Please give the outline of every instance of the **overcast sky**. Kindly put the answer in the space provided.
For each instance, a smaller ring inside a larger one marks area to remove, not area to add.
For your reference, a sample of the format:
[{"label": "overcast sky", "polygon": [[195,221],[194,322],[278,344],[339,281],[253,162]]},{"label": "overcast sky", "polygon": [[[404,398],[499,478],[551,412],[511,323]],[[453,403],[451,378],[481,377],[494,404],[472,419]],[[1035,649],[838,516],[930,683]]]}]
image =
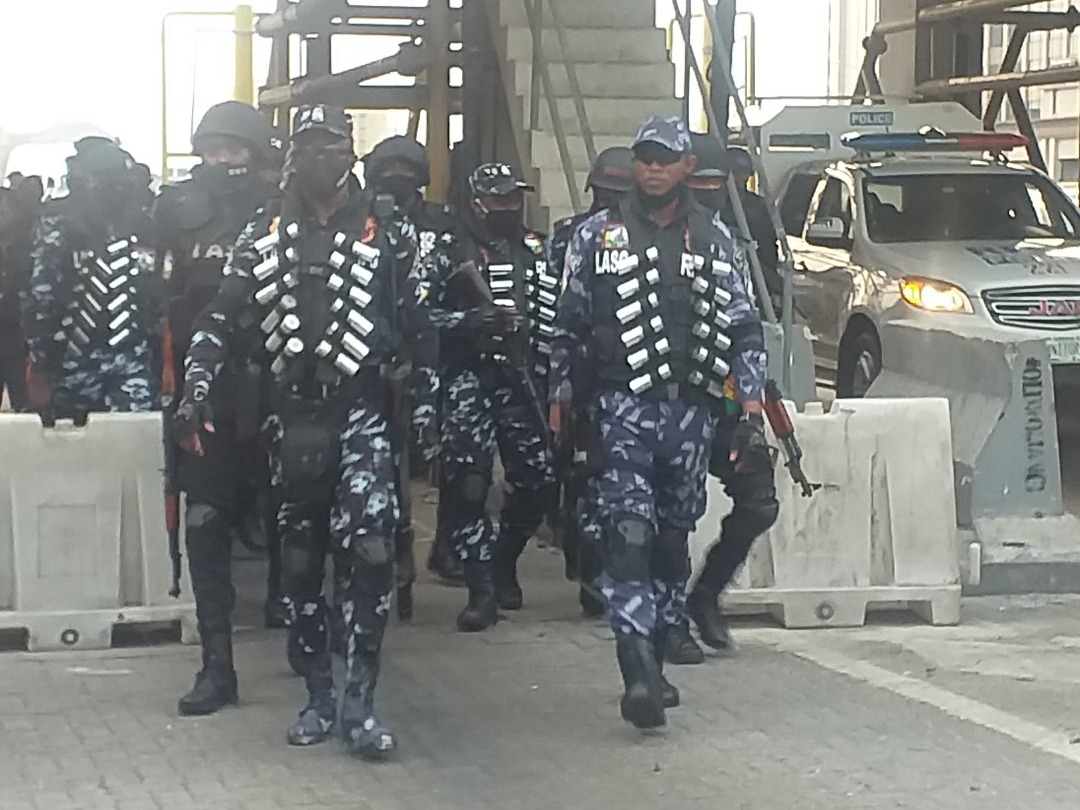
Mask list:
[{"label": "overcast sky", "polygon": [[[161,32],[163,14],[180,11],[231,11],[235,0],[51,0],[47,2],[0,0],[0,29],[5,35],[0,57],[0,129],[27,132],[67,121],[85,121],[116,135],[135,156],[157,170],[160,165]],[[826,0],[740,0],[739,10],[754,13],[758,29],[758,93],[764,95],[823,93],[826,79]],[[198,115],[208,105],[232,93],[231,18],[189,20],[174,19],[170,24],[170,149],[186,149],[192,114]],[[16,164],[43,160],[43,154],[20,150],[9,169],[24,168]],[[670,18],[670,0],[658,0],[660,23]],[[337,69],[360,61],[353,48],[351,54],[342,53]],[[274,0],[253,0],[256,12],[273,9]],[[398,5],[425,5],[424,0],[394,0]],[[264,65],[256,68],[256,82],[263,78]],[[367,44],[365,58],[378,56]],[[260,52],[265,59],[266,45],[260,42]],[[60,161],[63,155],[53,154],[52,162]]]}]

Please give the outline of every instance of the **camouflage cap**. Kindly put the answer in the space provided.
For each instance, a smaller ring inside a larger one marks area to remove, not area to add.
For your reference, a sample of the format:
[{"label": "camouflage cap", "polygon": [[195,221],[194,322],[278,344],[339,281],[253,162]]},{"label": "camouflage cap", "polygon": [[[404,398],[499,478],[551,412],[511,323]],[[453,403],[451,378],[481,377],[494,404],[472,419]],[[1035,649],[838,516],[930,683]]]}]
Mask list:
[{"label": "camouflage cap", "polygon": [[326,131],[344,138],[352,139],[352,123],[351,119],[344,109],[335,106],[319,104],[301,106],[296,112],[293,119],[293,138],[305,132],[316,130]]},{"label": "camouflage cap", "polygon": [[651,116],[642,123],[632,144],[634,148],[645,143],[657,143],[677,153],[683,154],[692,151],[692,145],[689,130],[686,124],[678,116]]},{"label": "camouflage cap", "polygon": [[524,181],[512,167],[503,163],[487,163],[478,167],[469,177],[469,186],[472,193],[475,197],[486,196],[505,196],[517,191],[532,191],[533,187]]}]

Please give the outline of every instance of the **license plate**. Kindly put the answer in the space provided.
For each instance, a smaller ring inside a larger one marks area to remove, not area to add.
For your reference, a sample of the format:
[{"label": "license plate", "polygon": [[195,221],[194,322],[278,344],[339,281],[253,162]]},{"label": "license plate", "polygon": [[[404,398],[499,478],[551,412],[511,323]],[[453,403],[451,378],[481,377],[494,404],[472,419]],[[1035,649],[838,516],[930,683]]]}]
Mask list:
[{"label": "license plate", "polygon": [[1066,336],[1064,337],[1051,338],[1047,340],[1051,364],[1080,364],[1080,336]]}]

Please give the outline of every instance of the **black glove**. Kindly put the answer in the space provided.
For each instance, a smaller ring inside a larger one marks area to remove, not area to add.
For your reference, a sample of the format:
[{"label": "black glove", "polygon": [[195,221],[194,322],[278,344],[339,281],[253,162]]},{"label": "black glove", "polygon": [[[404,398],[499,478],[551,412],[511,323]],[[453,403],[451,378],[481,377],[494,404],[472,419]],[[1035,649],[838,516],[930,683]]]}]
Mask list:
[{"label": "black glove", "polygon": [[769,448],[764,429],[764,419],[759,413],[745,413],[731,433],[730,461],[734,464],[736,473],[749,474],[771,470],[771,460]]},{"label": "black glove", "polygon": [[186,450],[197,455],[204,455],[199,434],[200,430],[214,433],[213,414],[208,397],[209,391],[209,380],[188,380],[184,396],[173,416],[173,434],[178,444]]}]

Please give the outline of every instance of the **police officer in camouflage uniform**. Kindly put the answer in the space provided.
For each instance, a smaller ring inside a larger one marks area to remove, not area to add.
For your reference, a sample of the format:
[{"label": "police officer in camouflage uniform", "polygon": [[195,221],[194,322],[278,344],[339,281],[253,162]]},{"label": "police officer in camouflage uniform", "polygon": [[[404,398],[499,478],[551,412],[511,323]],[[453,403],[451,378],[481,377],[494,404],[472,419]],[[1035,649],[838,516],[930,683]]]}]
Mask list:
[{"label": "police officer in camouflage uniform", "polygon": [[686,124],[674,117],[652,117],[642,125],[633,143],[635,188],[619,207],[590,217],[576,232],[567,255],[564,290],[559,303],[549,389],[552,429],[561,434],[573,393],[569,368],[575,346],[588,342],[598,391],[595,408],[600,472],[595,487],[605,544],[603,587],[625,689],[621,702],[622,717],[642,729],[665,724],[665,709],[679,705],[679,691],[663,678],[663,653],[668,629],[682,620],[682,599],[689,574],[688,536],[705,510],[705,484],[716,423],[725,406],[725,385],[731,372],[745,417],[732,432],[730,456],[741,464],[764,443],[762,412],[765,359],[761,321],[737,271],[733,268],[734,244],[726,227],[695,202],[684,180],[695,168]]},{"label": "police officer in camouflage uniform", "polygon": [[69,196],[47,203],[34,238],[31,284],[23,297],[23,322],[29,353],[28,398],[31,409],[83,422],[89,412],[153,410],[157,402],[158,379],[155,371],[159,349],[160,292],[154,270],[153,228],[143,197],[130,182],[134,165],[130,155],[109,139],[92,135],[75,143],[76,154],[68,159]]},{"label": "police officer in camouflage uniform", "polygon": [[[253,510],[269,485],[265,451],[258,439],[260,396],[258,373],[251,373],[239,348],[217,375],[209,397],[215,417],[215,431],[202,442],[203,455],[178,454],[177,481],[186,495],[185,536],[202,649],[202,664],[193,689],[178,701],[181,715],[207,715],[237,700],[236,674],[233,667],[231,614],[236,600],[231,576],[232,532]],[[173,367],[165,371],[183,380],[183,363],[195,319],[213,299],[239,234],[277,189],[272,177],[280,177],[281,151],[269,120],[250,105],[230,100],[209,108],[191,139],[194,153],[201,159],[190,180],[163,188],[154,210],[158,234],[158,259],[169,269],[166,285],[168,323]],[[284,606],[280,591],[280,558],[275,517],[265,528],[270,559],[268,594],[264,609],[266,626],[284,626]]]},{"label": "police officer in camouflage uniform", "polygon": [[[424,200],[421,190],[430,183],[430,169],[427,154],[422,145],[412,138],[395,135],[379,143],[363,159],[365,183],[379,193],[393,197],[398,213],[414,225],[417,233],[418,258],[426,268],[430,265],[437,250],[441,250],[444,236],[454,231],[457,223],[449,207]],[[412,588],[416,574],[414,550],[415,533],[412,525],[411,498],[404,498],[403,506],[402,530],[397,539],[396,575],[399,618],[408,621],[412,615]],[[460,574],[460,565],[448,544],[436,538],[428,564],[429,568],[450,578]]]},{"label": "police officer in camouflage uniform", "polygon": [[282,501],[279,515],[285,582],[302,655],[298,659],[308,692],[308,703],[286,734],[290,745],[311,745],[325,740],[338,720],[328,641],[328,609],[322,591],[326,553],[334,555],[335,602],[344,630],[345,683],[340,715],[341,732],[350,751],[366,758],[382,758],[397,746],[394,736],[374,715],[374,697],[383,637],[394,596],[394,539],[401,521],[394,429],[404,390],[413,391],[410,419],[414,429],[434,445],[436,357],[416,354],[421,347],[437,348],[423,305],[428,296],[415,248],[415,233],[409,224],[393,217],[393,202],[363,191],[354,174],[351,122],[342,108],[312,104],[297,109],[285,170],[286,186],[279,217],[261,211],[241,236],[217,296],[197,320],[186,363],[184,398],[177,413],[178,430],[195,452],[212,422],[209,386],[228,358],[230,345],[247,337],[255,347],[253,355],[268,372],[270,409],[273,417],[272,468]]},{"label": "police officer in camouflage uniform", "polygon": [[[443,476],[440,499],[464,568],[470,600],[458,618],[458,629],[468,632],[484,630],[496,622],[498,605],[510,611],[522,607],[522,595],[516,573],[517,560],[547,511],[553,482],[545,421],[536,393],[546,371],[558,281],[547,266],[544,236],[523,226],[524,191],[530,189],[507,164],[493,163],[479,166],[469,178],[471,203],[458,239],[448,234],[433,269],[435,286],[434,318],[441,331],[440,359],[443,388],[441,465]],[[491,483],[496,449],[500,452],[505,479],[504,499],[497,538],[485,507]]]},{"label": "police officer in camouflage uniform", "polygon": [[[604,605],[596,594],[601,567],[599,522],[590,479],[587,468],[589,407],[587,392],[578,391],[582,406],[571,408],[575,425],[566,445],[556,448],[555,457],[565,514],[557,517],[562,524],[563,546],[568,575],[579,582],[579,604],[587,617],[604,616]],[[600,211],[617,206],[633,186],[632,151],[627,147],[609,147],[598,154],[587,180],[585,191],[592,191],[592,200],[588,210],[556,222],[549,244],[549,264],[553,274],[561,276],[570,241],[578,226]],[[588,366],[583,346],[579,361]]]}]

